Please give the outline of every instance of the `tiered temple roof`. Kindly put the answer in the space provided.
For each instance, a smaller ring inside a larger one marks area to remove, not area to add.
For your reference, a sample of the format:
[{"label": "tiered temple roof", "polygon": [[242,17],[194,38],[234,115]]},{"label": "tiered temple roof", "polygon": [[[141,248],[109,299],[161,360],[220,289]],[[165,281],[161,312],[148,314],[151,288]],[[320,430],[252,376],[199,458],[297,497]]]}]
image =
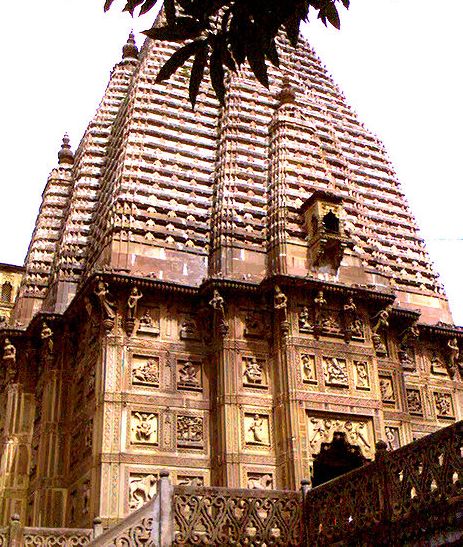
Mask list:
[{"label": "tiered temple roof", "polygon": [[[80,286],[93,271],[106,269],[198,286],[209,276],[260,282],[270,274],[266,256],[273,219],[284,218],[284,238],[290,245],[303,248],[308,236],[300,206],[317,190],[330,191],[343,199],[345,229],[352,242],[352,255],[363,272],[355,282],[395,292],[400,306],[421,310],[424,322],[451,321],[447,302],[384,147],[361,123],[309,45],[302,40],[296,52],[282,39],[280,69],[270,68],[270,90],[262,88],[247,69],[228,77],[225,107],[220,108],[208,81],[204,82],[194,111],[188,101],[189,67],[182,68],[166,83],[154,84],[158,70],[178,45],[147,39],[139,55],[131,35],[124,49],[122,61],[114,67],[105,95],[73,158],[62,161],[50,176],[25,264],[26,270],[15,318],[26,324],[38,310],[63,312]],[[354,283],[352,276],[319,272],[304,260],[293,259],[284,272],[290,275],[322,277],[335,282]],[[291,89],[293,120],[279,136],[270,134],[285,114],[281,99],[282,88]],[[284,216],[270,214],[275,199],[283,200]],[[282,197],[274,197],[274,182],[284,180]]]}]

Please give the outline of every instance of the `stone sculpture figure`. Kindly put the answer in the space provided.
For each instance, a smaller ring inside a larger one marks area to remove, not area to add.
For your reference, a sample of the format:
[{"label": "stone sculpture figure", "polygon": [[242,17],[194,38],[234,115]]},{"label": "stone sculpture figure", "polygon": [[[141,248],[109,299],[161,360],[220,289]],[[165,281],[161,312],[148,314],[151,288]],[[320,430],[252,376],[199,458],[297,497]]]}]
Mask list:
[{"label": "stone sculpture figure", "polygon": [[343,305],[345,324],[346,330],[346,334],[350,337],[363,337],[362,321],[359,317],[357,307],[352,296],[350,296],[347,302]]},{"label": "stone sculpture figure", "polygon": [[273,480],[271,474],[250,474],[248,477],[248,483],[247,487],[250,489],[261,489],[268,490],[272,488]]},{"label": "stone sculpture figure", "polygon": [[323,290],[319,290],[314,300],[314,319],[315,325],[320,326],[322,325],[323,314],[323,310],[327,303],[324,297]]},{"label": "stone sculpture figure", "polygon": [[181,384],[191,385],[198,386],[200,382],[199,379],[199,370],[198,366],[194,364],[190,361],[186,361],[179,369],[179,380]]},{"label": "stone sculpture figure", "polygon": [[156,484],[157,480],[155,476],[151,474],[134,478],[130,480],[129,487],[129,507],[133,510],[138,509],[141,507],[154,496],[156,489]]},{"label": "stone sculpture figure", "polygon": [[15,382],[17,377],[16,360],[16,349],[7,337],[4,341],[3,354],[3,361],[5,365],[6,373],[6,382]]},{"label": "stone sculpture figure", "polygon": [[312,357],[306,354],[302,354],[301,358],[303,373],[303,381],[316,381],[314,366],[314,361]]},{"label": "stone sculpture figure", "polygon": [[209,302],[209,304],[213,309],[215,313],[215,322],[216,328],[218,332],[221,336],[225,336],[228,331],[228,326],[225,321],[224,300],[216,288],[213,293],[213,297]]},{"label": "stone sculpture figure", "polygon": [[387,330],[389,326],[389,319],[390,313],[392,309],[392,305],[388,305],[384,309],[379,311],[372,319],[378,319],[374,326],[372,330],[374,334],[378,334],[383,332]]},{"label": "stone sculpture figure", "polygon": [[299,330],[302,331],[309,331],[312,327],[311,323],[310,322],[310,314],[308,309],[305,305],[299,315]]},{"label": "stone sculpture figure", "polygon": [[42,346],[47,353],[51,355],[53,352],[53,333],[51,329],[46,322],[43,322],[41,331],[40,335],[42,342]]},{"label": "stone sculpture figure", "polygon": [[264,419],[257,414],[255,414],[252,422],[248,430],[251,435],[251,443],[260,444],[266,444],[265,432],[264,425]]},{"label": "stone sculpture figure", "polygon": [[116,306],[111,297],[108,288],[108,284],[101,280],[97,282],[97,286],[95,290],[95,294],[98,298],[103,312],[105,316],[105,319],[109,320],[114,321],[116,314]]},{"label": "stone sculpture figure", "polygon": [[250,384],[263,384],[263,369],[262,365],[258,363],[256,357],[251,357],[253,358],[245,360],[245,369],[244,371],[245,381]]},{"label": "stone sculpture figure", "polygon": [[282,321],[287,322],[287,302],[288,300],[285,294],[281,290],[279,286],[275,286],[274,303],[274,310],[281,310],[282,316]]},{"label": "stone sculpture figure", "polygon": [[146,310],[140,318],[140,326],[149,327],[147,328],[151,328],[155,327],[153,319],[148,310]]},{"label": "stone sculpture figure", "polygon": [[127,317],[130,319],[134,319],[136,315],[138,305],[138,301],[144,296],[135,285],[131,290],[127,303]]},{"label": "stone sculpture figure", "polygon": [[447,345],[449,351],[448,362],[448,366],[449,374],[453,377],[459,365],[459,360],[460,352],[457,339],[458,338],[454,337],[449,339]]}]

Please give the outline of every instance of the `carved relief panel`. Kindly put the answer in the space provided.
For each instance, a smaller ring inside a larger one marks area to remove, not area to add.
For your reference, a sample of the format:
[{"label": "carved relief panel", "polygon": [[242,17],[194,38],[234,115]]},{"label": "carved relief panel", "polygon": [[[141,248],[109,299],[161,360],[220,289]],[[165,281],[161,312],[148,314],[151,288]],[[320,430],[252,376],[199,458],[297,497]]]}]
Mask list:
[{"label": "carved relief panel", "polygon": [[242,310],[242,314],[244,322],[244,326],[243,333],[244,337],[249,338],[256,338],[260,339],[266,337],[269,331],[269,327],[268,322],[264,316],[263,312],[254,310]]},{"label": "carved relief panel", "polygon": [[176,484],[179,485],[183,486],[200,487],[204,486],[204,478],[205,477],[196,475],[178,474],[177,477]]},{"label": "carved relief panel", "polygon": [[158,473],[132,473],[129,475],[128,494],[128,503],[130,511],[134,511],[140,508],[155,496],[157,487]]},{"label": "carved relief panel", "polygon": [[185,314],[181,317],[179,325],[180,326],[179,335],[181,340],[191,340],[198,341],[200,340],[200,336],[197,318],[192,314]]},{"label": "carved relief panel", "polygon": [[159,357],[149,356],[132,355],[132,361],[131,380],[133,385],[139,385],[155,387],[159,387],[160,383],[160,366]]},{"label": "carved relief panel", "polygon": [[401,445],[400,428],[395,426],[385,425],[385,441],[387,445],[387,450],[391,451],[398,449]]},{"label": "carved relief panel", "polygon": [[254,412],[245,412],[243,417],[244,439],[245,446],[249,448],[260,448],[264,449],[269,448],[271,443],[270,430],[270,418],[268,414],[265,414],[259,411]]},{"label": "carved relief panel", "polygon": [[267,490],[272,490],[274,487],[274,482],[273,473],[267,472],[259,472],[247,471],[246,476],[246,488],[252,489]]},{"label": "carved relief panel", "polygon": [[303,383],[312,384],[317,384],[317,378],[316,367],[315,356],[310,354],[302,353],[300,357],[301,371],[302,379]]},{"label": "carved relief panel", "polygon": [[312,455],[320,453],[321,443],[332,443],[334,434],[338,432],[344,433],[348,442],[359,447],[364,457],[370,460],[374,459],[375,444],[372,420],[369,418],[362,418],[347,416],[330,416],[324,417],[319,415],[317,416],[308,414],[307,419],[308,433],[309,451]]},{"label": "carved relief panel", "polygon": [[265,359],[257,358],[254,356],[247,355],[242,357],[242,378],[243,386],[248,387],[266,389],[268,388],[268,374]]},{"label": "carved relief panel", "polygon": [[395,406],[397,401],[396,391],[394,381],[392,374],[380,374],[379,377],[379,383],[381,399],[384,404],[388,405]]},{"label": "carved relief panel", "polygon": [[200,361],[191,358],[187,359],[177,359],[177,368],[176,372],[177,376],[177,388],[181,390],[202,391],[203,387],[202,374],[202,364]]},{"label": "carved relief panel", "polygon": [[144,307],[140,312],[140,316],[138,324],[137,335],[154,336],[158,336],[160,333],[160,308],[152,308]]},{"label": "carved relief panel", "polygon": [[130,441],[131,445],[157,445],[159,440],[159,417],[157,413],[136,411],[137,412],[131,412],[130,423]]},{"label": "carved relief panel", "polygon": [[422,416],[424,413],[423,405],[422,401],[421,392],[419,388],[414,389],[410,388],[406,388],[406,394],[407,404],[410,414],[418,415]]},{"label": "carved relief panel", "polygon": [[454,407],[451,393],[439,392],[433,392],[434,405],[437,418],[451,419],[455,419]]},{"label": "carved relief panel", "polygon": [[355,388],[359,390],[367,390],[367,391],[371,389],[370,384],[370,378],[368,362],[364,361],[358,361],[354,360],[353,365],[354,363],[354,378]]},{"label": "carved relief panel", "polygon": [[325,383],[328,386],[343,387],[348,388],[349,383],[348,380],[347,363],[345,359],[333,357],[322,357],[323,370]]},{"label": "carved relief panel", "polygon": [[204,448],[205,437],[204,426],[204,418],[200,416],[188,415],[177,415],[176,426],[176,432],[177,446],[185,448]]}]

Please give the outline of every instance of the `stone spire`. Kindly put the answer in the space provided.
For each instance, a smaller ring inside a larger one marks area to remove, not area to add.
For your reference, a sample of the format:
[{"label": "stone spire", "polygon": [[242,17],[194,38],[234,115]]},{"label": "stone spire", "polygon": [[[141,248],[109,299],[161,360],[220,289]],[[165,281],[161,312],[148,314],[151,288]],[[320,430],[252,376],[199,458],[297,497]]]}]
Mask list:
[{"label": "stone spire", "polygon": [[129,35],[128,39],[126,43],[123,47],[123,57],[122,55],[123,60],[138,60],[139,52],[135,42],[135,38],[132,30]]},{"label": "stone spire", "polygon": [[72,165],[74,161],[74,155],[71,149],[70,144],[70,140],[68,134],[66,133],[63,138],[61,148],[58,154],[59,165],[68,164]]}]

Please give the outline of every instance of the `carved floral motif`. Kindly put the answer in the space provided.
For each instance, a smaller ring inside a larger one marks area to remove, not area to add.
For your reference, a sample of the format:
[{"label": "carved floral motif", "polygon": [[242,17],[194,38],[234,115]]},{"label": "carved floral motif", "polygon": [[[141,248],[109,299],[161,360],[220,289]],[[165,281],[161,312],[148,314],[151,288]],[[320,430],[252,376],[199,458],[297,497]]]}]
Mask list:
[{"label": "carved floral motif", "polygon": [[131,444],[147,444],[154,445],[158,443],[158,415],[150,412],[132,412],[131,417]]},{"label": "carved floral motif", "polygon": [[434,402],[436,410],[437,417],[450,418],[454,417],[453,403],[451,394],[445,393],[434,392]]}]

